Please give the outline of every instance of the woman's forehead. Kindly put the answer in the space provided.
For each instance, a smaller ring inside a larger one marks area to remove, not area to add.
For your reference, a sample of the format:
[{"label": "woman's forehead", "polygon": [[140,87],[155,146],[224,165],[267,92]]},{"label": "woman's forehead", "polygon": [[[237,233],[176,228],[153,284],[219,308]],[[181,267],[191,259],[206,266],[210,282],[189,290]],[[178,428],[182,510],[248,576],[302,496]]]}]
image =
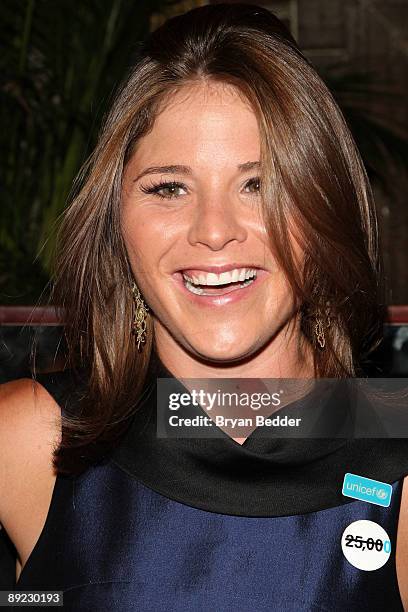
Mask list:
[{"label": "woman's forehead", "polygon": [[227,83],[195,83],[184,87],[176,92],[172,96],[159,111],[148,134],[141,138],[135,150],[136,157],[141,159],[176,153],[182,157],[194,152],[196,161],[210,157],[219,162],[225,155],[244,158],[241,160],[237,158],[236,163],[241,163],[250,159],[259,159],[260,151],[260,141],[257,119],[249,104],[235,88]]}]

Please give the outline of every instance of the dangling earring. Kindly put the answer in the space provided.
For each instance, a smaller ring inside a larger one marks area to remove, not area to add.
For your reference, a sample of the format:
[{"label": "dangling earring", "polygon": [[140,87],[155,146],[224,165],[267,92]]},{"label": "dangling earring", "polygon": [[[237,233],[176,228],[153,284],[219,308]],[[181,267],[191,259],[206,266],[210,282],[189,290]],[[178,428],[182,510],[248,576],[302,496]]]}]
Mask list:
[{"label": "dangling earring", "polygon": [[316,316],[316,320],[314,328],[315,333],[318,343],[322,349],[325,348],[326,342],[324,330],[329,328],[331,323],[330,316],[330,303],[327,301],[326,305],[324,317],[325,317],[325,326],[322,321],[319,315]]},{"label": "dangling earring", "polygon": [[134,304],[135,306],[134,310],[134,314],[132,326],[132,331],[136,336],[137,347],[140,351],[140,345],[145,343],[146,339],[146,320],[149,308],[145,303],[142,298],[139,290],[136,284],[137,283],[133,283],[132,289]]},{"label": "dangling earring", "polygon": [[315,330],[315,334],[317,338],[317,340],[321,348],[325,348],[325,338],[323,325],[321,319],[318,317],[316,317]]}]

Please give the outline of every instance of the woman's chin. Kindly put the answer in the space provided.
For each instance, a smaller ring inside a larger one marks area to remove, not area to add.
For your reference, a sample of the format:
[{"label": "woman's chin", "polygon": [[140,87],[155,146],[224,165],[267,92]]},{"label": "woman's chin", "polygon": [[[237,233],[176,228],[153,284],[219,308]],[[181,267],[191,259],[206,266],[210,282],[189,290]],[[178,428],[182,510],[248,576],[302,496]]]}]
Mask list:
[{"label": "woman's chin", "polygon": [[237,341],[231,346],[221,345],[208,343],[197,345],[197,343],[190,344],[193,351],[199,358],[207,361],[211,361],[218,364],[232,362],[237,362],[246,358],[253,354],[257,348],[254,344],[248,343],[241,343]]}]

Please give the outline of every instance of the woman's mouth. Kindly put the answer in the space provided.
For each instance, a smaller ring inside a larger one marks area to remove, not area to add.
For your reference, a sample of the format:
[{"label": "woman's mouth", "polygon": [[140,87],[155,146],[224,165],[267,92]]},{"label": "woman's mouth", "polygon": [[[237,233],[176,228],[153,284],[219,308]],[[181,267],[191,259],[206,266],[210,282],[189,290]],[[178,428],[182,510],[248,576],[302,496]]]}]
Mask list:
[{"label": "woman's mouth", "polygon": [[258,288],[269,275],[268,270],[252,265],[234,267],[225,265],[208,270],[192,269],[182,269],[173,275],[176,285],[189,302],[199,307],[216,308],[237,304],[248,299]]},{"label": "woman's mouth", "polygon": [[211,272],[198,271],[194,273],[190,273],[182,272],[183,282],[186,289],[193,294],[203,296],[221,296],[246,287],[252,284],[257,276],[257,270],[253,268],[237,268],[218,274]]}]

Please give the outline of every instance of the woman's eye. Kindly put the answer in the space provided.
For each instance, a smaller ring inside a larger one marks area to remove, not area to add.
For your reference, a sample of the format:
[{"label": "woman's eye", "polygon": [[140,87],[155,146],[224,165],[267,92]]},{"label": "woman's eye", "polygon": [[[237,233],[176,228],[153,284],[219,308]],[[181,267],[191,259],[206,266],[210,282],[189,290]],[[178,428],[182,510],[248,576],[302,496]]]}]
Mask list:
[{"label": "woman's eye", "polygon": [[160,183],[155,185],[147,186],[141,186],[142,191],[147,194],[155,194],[160,197],[170,199],[184,194],[179,192],[182,190],[187,191],[184,185],[180,183],[172,181],[174,182]]},{"label": "woman's eye", "polygon": [[245,184],[245,190],[250,193],[259,193],[260,189],[260,178],[256,177],[251,179]]},{"label": "woman's eye", "polygon": [[[187,194],[187,188],[181,183],[173,181],[171,182],[164,182],[148,186],[141,186],[141,191],[149,195],[153,194],[159,197],[169,199],[176,198]],[[258,194],[260,190],[260,177],[255,177],[246,182],[244,189],[247,193]]]}]

